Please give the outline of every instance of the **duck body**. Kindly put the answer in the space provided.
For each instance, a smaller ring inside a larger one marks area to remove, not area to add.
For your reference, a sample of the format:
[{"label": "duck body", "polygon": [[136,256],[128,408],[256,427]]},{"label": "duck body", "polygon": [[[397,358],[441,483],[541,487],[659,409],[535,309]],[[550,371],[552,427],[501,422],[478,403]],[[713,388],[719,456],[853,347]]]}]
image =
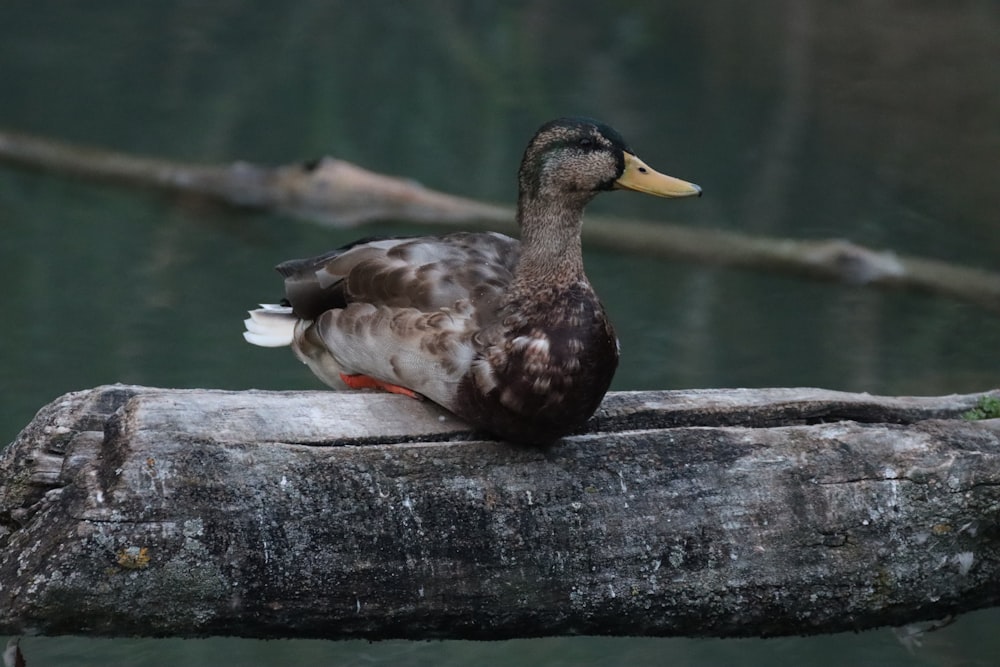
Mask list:
[{"label": "duck body", "polygon": [[[518,443],[545,444],[582,428],[607,392],[618,364],[618,342],[605,310],[583,271],[580,234],[584,206],[600,191],[623,187],[668,197],[700,194],[697,186],[659,174],[637,159],[613,129],[587,119],[561,119],[542,126],[527,148],[519,174],[518,218],[521,241],[496,233],[457,233],[425,237],[366,239],[314,258],[286,262],[276,267],[285,279],[285,303],[250,311],[245,337],[249,342],[266,346],[291,345],[296,355],[323,381],[334,388],[374,386],[423,396],[446,408],[478,430]],[[373,384],[361,384],[358,378],[373,379]]]},{"label": "duck body", "polygon": [[539,291],[536,300],[526,304],[508,303],[498,314],[498,322],[482,333],[487,343],[480,360],[473,364],[485,370],[468,374],[461,382],[452,411],[464,419],[507,440],[530,443],[545,443],[581,428],[597,408],[610,385],[619,361],[618,339],[603,307],[589,283],[582,281],[570,286]]}]

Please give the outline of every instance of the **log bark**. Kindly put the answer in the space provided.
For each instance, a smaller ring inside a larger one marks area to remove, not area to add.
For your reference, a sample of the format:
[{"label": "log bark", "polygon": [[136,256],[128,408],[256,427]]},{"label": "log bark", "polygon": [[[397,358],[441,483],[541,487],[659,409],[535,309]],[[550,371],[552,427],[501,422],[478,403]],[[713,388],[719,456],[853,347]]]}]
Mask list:
[{"label": "log bark", "polygon": [[390,395],[362,393],[175,390],[115,385],[68,394],[42,409],[0,458],[0,632],[92,635],[494,639],[569,634],[728,636],[807,634],[905,624],[998,604],[1000,592],[1000,419],[962,420],[984,395],[891,398],[804,388],[611,393],[586,430],[547,449],[521,448],[481,439],[435,405]]},{"label": "log bark", "polygon": [[[240,162],[224,165],[198,165],[120,153],[101,148],[77,145],[0,129],[0,163],[205,198],[237,207],[272,210],[324,225],[346,227],[385,221],[440,225],[447,228],[480,229],[516,233],[513,209],[432,190],[408,179],[376,173],[331,156],[309,162],[272,167]],[[930,294],[967,302],[1000,313],[1000,272],[871,249],[842,239],[799,240],[755,236],[719,229],[705,229],[684,225],[589,216],[583,230],[586,244],[655,257],[792,275],[810,279]]]}]

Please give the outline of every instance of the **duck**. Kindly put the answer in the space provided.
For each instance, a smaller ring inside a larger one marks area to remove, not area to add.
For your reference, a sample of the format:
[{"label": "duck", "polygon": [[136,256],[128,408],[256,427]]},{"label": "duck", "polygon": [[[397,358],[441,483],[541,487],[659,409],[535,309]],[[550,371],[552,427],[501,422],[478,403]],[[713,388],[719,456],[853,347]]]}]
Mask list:
[{"label": "duck", "polygon": [[529,141],[519,167],[516,217],[521,239],[494,232],[456,232],[432,236],[366,238],[314,257],[287,261],[275,267],[284,280],[284,300],[248,311],[244,340],[260,347],[288,347],[323,382],[334,389],[377,389],[435,402],[481,433],[510,443],[544,446],[583,429],[609,389],[619,362],[619,342],[606,311],[585,273],[580,239],[584,209],[595,196],[606,191],[624,189],[666,198],[701,196],[700,186],[656,171],[641,160],[613,127],[593,119],[567,116],[543,124]]}]

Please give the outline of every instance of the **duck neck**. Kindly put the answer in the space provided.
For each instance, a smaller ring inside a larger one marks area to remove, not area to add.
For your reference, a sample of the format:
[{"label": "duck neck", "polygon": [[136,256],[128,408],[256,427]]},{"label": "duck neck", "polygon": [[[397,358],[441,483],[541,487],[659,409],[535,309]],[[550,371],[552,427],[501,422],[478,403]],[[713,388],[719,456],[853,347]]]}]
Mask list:
[{"label": "duck neck", "polygon": [[518,205],[518,222],[521,232],[521,255],[515,275],[515,282],[531,282],[537,287],[540,283],[547,286],[566,285],[585,279],[580,238],[583,211],[586,201],[568,201],[564,198],[557,201],[546,198],[522,198]]}]

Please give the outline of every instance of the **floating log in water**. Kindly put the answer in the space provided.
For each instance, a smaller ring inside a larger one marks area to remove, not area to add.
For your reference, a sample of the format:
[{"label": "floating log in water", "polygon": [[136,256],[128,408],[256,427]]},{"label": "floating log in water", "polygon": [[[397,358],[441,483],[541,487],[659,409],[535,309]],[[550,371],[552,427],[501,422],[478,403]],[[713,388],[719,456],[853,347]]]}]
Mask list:
[{"label": "floating log in water", "polygon": [[[238,162],[227,165],[194,165],[71,144],[20,133],[0,131],[0,161],[24,168],[38,169],[128,185],[201,196],[234,206],[273,210],[330,226],[346,227],[375,222],[393,221],[513,232],[513,209],[438,192],[406,179],[376,173],[331,157],[307,163],[271,167]],[[718,229],[588,216],[584,229],[585,244],[642,255],[788,274],[812,279],[940,295],[1000,312],[1000,273],[871,249],[841,239],[801,240],[759,237]]]},{"label": "floating log in water", "polygon": [[998,604],[1000,594],[1000,419],[962,420],[982,395],[895,399],[808,389],[671,391],[610,394],[586,431],[544,450],[481,440],[433,404],[389,395],[345,392],[235,392],[107,386],[64,396],[42,409],[0,459],[0,633],[178,636],[492,639],[572,634],[725,636],[796,635],[905,624]]}]

